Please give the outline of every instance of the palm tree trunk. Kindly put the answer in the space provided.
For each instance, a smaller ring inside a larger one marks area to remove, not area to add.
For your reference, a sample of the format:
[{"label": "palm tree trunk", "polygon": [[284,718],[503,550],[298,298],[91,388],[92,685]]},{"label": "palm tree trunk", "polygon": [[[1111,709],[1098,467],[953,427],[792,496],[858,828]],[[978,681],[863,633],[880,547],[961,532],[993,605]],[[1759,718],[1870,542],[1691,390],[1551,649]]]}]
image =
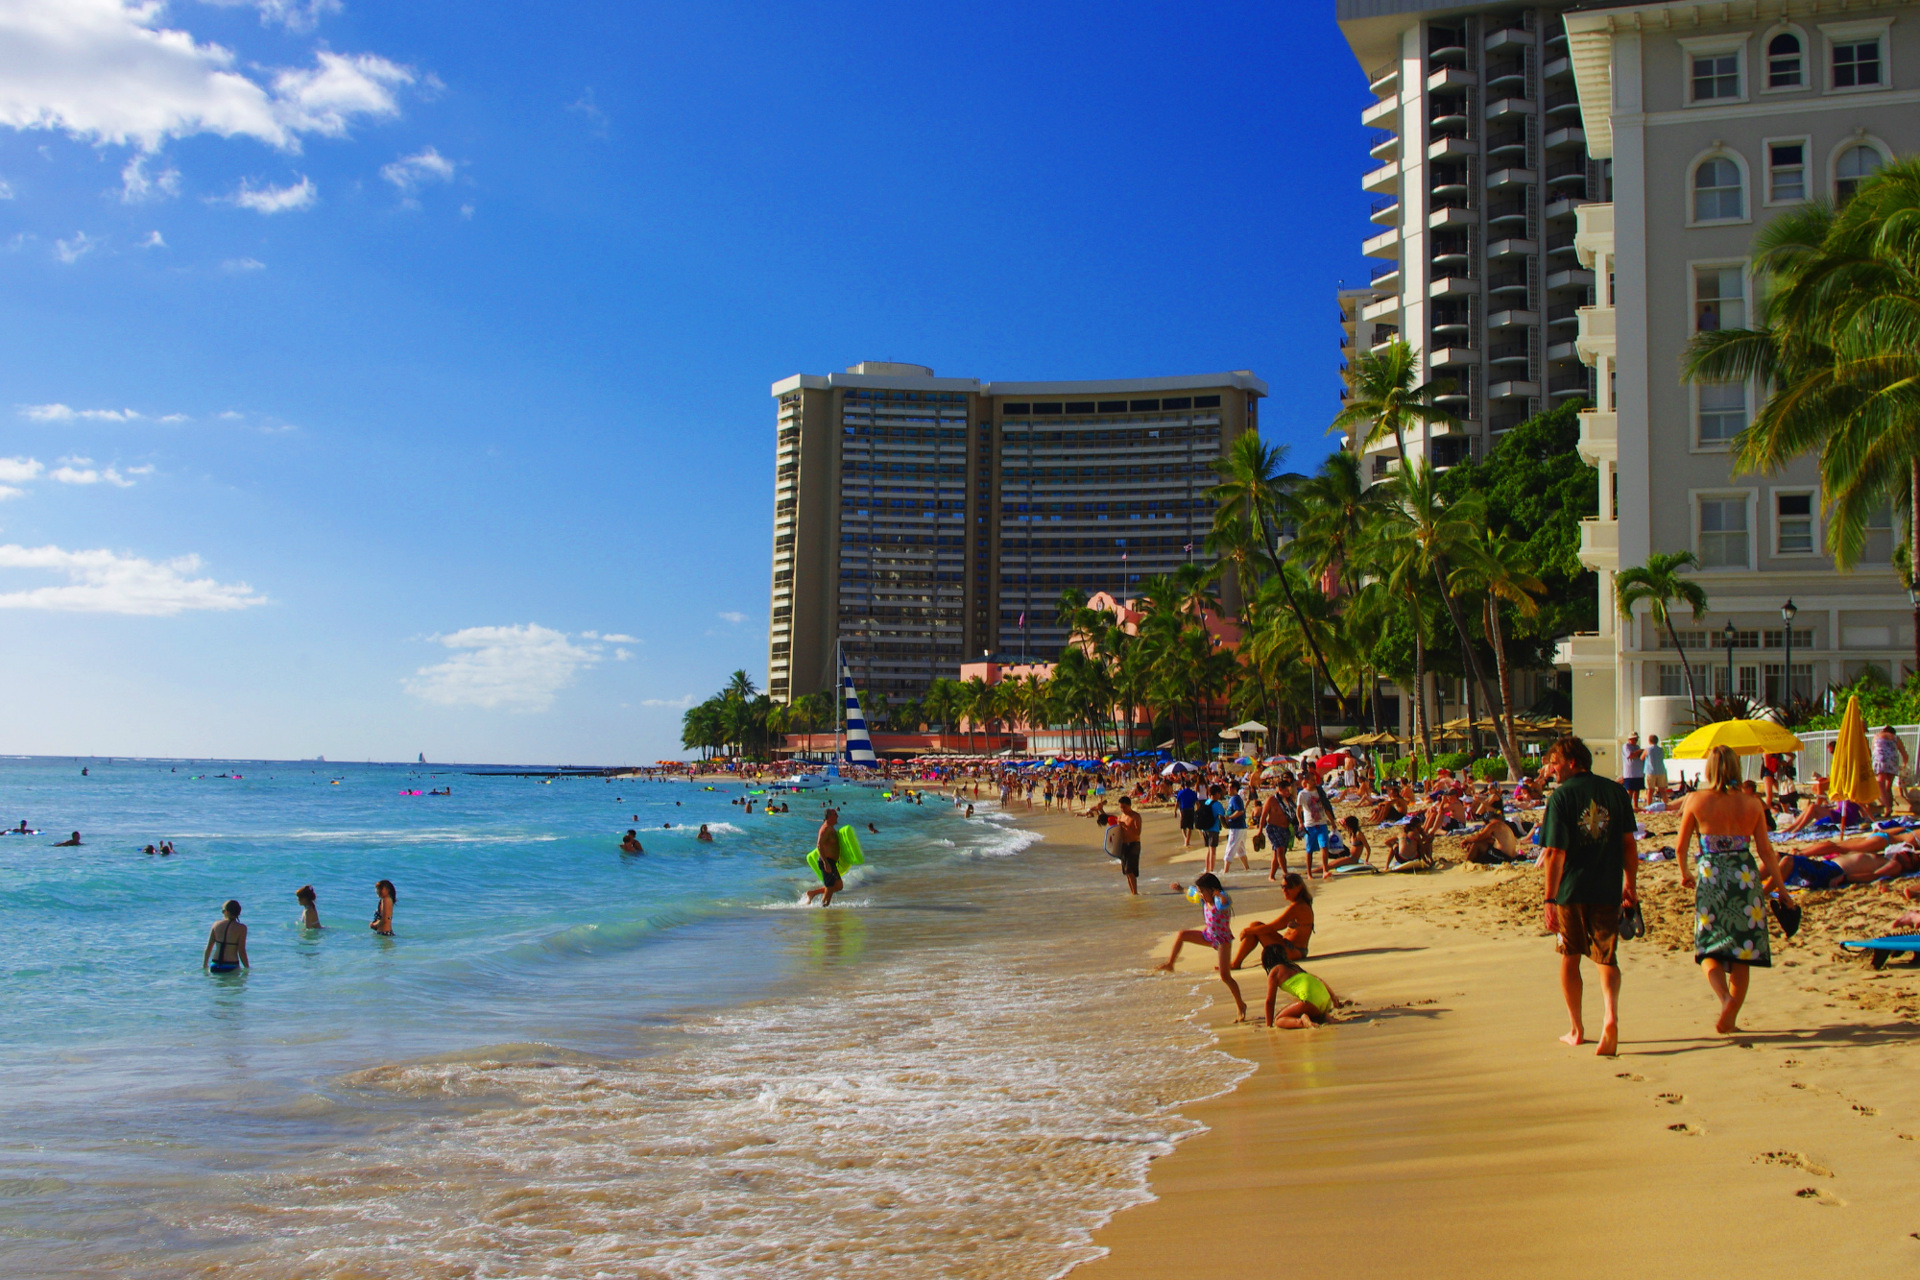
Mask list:
[{"label": "palm tree trunk", "polygon": [[1509,738],[1514,735],[1514,701],[1511,669],[1504,647],[1504,635],[1499,616],[1498,601],[1490,594],[1487,600],[1487,624],[1498,670],[1498,678],[1504,711],[1504,721]]},{"label": "palm tree trunk", "polygon": [[1473,683],[1479,687],[1482,698],[1488,702],[1496,717],[1496,734],[1511,777],[1518,778],[1523,770],[1523,765],[1509,735],[1501,724],[1502,708],[1494,705],[1474,652],[1457,603],[1448,589],[1444,563],[1437,555],[1433,560],[1433,568],[1443,601],[1460,641],[1462,649]]},{"label": "palm tree trunk", "polygon": [[1692,667],[1685,651],[1678,639],[1668,615],[1666,626],[1669,639],[1681,659],[1691,707],[1697,720],[1700,714],[1700,703]]},{"label": "palm tree trunk", "polygon": [[[1920,588],[1920,458],[1910,463],[1909,524],[1910,550],[1910,584]],[[1920,676],[1920,602],[1916,602],[1913,610],[1915,622],[1914,643],[1914,673]],[[1791,686],[1791,673],[1787,672],[1787,684]]]},{"label": "palm tree trunk", "polygon": [[1413,693],[1413,736],[1419,740],[1424,754],[1430,761],[1433,753],[1425,693],[1425,662],[1423,618],[1416,599],[1413,609],[1414,619],[1415,679]]}]

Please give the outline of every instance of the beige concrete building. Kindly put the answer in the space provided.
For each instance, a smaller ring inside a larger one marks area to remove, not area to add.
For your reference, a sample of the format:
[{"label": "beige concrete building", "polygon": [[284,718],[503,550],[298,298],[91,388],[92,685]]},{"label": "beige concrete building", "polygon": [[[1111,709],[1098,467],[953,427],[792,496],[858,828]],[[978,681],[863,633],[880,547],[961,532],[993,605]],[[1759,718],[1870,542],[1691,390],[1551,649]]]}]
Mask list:
[{"label": "beige concrete building", "polygon": [[772,385],[776,402],[776,477],[769,669],[769,693],[782,700],[831,687],[836,643],[860,687],[895,698],[918,696],[935,677],[957,677],[961,663],[988,655],[1051,660],[1068,638],[1054,618],[1062,591],[1131,593],[1144,578],[1202,558],[1214,507],[1205,494],[1217,479],[1212,465],[1242,432],[1258,432],[1257,407],[1267,385],[1248,372],[1090,382],[1002,383],[939,377],[923,365],[865,362],[838,374],[791,376]]},{"label": "beige concrete building", "polygon": [[[1576,253],[1601,286],[1594,303],[1580,312],[1577,348],[1595,369],[1596,407],[1584,416],[1582,451],[1601,471],[1601,516],[1583,529],[1582,561],[1600,572],[1602,631],[1564,642],[1560,658],[1574,672],[1574,724],[1609,769],[1617,769],[1617,745],[1629,730],[1665,733],[1686,707],[1679,656],[1643,615],[1616,620],[1613,573],[1656,552],[1693,551],[1712,607],[1705,619],[1676,621],[1705,695],[1726,689],[1778,703],[1787,694],[1786,648],[1792,644],[1792,691],[1809,697],[1871,669],[1898,681],[1913,667],[1913,609],[1890,560],[1896,533],[1890,511],[1880,518],[1860,567],[1840,574],[1825,551],[1817,470],[1809,458],[1776,475],[1735,475],[1729,464],[1730,441],[1749,421],[1763,393],[1758,386],[1688,386],[1679,378],[1680,355],[1694,333],[1748,323],[1754,296],[1748,246],[1767,220],[1812,198],[1844,199],[1860,179],[1891,158],[1920,150],[1920,12],[1913,4],[1791,0],[1666,0],[1660,3],[1596,5],[1566,15],[1569,46],[1590,153],[1610,164],[1613,200],[1580,208]],[[1790,599],[1798,609],[1789,627],[1781,610]]]}]

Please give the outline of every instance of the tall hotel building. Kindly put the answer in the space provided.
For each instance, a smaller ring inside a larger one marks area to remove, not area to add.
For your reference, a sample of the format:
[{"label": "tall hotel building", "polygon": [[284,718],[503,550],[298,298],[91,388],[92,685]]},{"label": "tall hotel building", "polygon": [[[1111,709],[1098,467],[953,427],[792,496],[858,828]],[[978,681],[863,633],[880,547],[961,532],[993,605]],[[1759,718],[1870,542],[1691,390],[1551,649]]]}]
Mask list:
[{"label": "tall hotel building", "polygon": [[1218,480],[1213,464],[1242,432],[1257,431],[1257,404],[1267,387],[1249,372],[1092,382],[1000,383],[937,376],[923,365],[865,362],[837,375],[796,375],[772,384],[778,407],[768,691],[780,701],[832,687],[836,643],[860,687],[893,697],[917,697],[935,678],[956,676],[961,663],[989,653],[1051,661],[1067,639],[1055,612],[1063,589],[1129,595],[1144,578],[1205,555],[1213,505],[1205,495]]},{"label": "tall hotel building", "polygon": [[[1338,21],[1377,98],[1360,116],[1373,133],[1362,188],[1373,195],[1371,219],[1379,229],[1362,245],[1365,255],[1381,260],[1366,288],[1342,291],[1339,298],[1347,358],[1400,337],[1422,357],[1423,377],[1451,379],[1454,388],[1440,400],[1459,423],[1433,431],[1434,465],[1445,466],[1485,452],[1499,434],[1570,396],[1591,397],[1591,377],[1575,351],[1576,309],[1590,301],[1594,273],[1576,260],[1574,210],[1586,201],[1605,198],[1606,172],[1588,153],[1559,5],[1501,6],[1447,4],[1428,0],[1337,0]],[[1377,480],[1389,471],[1396,447],[1390,439],[1376,447],[1369,473]]]}]

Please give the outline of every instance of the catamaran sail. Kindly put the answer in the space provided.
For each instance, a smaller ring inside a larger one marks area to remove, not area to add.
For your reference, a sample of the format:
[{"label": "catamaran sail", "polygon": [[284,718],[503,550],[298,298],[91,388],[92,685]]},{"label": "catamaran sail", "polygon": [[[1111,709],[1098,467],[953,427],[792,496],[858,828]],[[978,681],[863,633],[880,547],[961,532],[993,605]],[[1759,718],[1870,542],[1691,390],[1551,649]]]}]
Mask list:
[{"label": "catamaran sail", "polygon": [[850,672],[842,660],[840,667],[845,723],[845,759],[848,764],[872,766],[876,763],[876,757]]}]

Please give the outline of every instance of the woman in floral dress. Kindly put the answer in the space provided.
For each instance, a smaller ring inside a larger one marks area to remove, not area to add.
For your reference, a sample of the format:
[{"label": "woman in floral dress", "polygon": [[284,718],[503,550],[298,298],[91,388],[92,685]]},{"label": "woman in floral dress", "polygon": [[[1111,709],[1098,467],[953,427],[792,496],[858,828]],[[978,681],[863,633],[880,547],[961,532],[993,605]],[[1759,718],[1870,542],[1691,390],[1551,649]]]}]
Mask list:
[{"label": "woman in floral dress", "polygon": [[[1740,790],[1740,760],[1728,746],[1714,747],[1705,761],[1706,786],[1686,798],[1676,845],[1682,886],[1696,888],[1696,957],[1722,1007],[1714,1029],[1723,1034],[1733,1033],[1747,994],[1751,967],[1770,967],[1767,900],[1769,886],[1791,905],[1766,829],[1763,801]],[[1697,878],[1687,859],[1696,833],[1701,840]]]}]

